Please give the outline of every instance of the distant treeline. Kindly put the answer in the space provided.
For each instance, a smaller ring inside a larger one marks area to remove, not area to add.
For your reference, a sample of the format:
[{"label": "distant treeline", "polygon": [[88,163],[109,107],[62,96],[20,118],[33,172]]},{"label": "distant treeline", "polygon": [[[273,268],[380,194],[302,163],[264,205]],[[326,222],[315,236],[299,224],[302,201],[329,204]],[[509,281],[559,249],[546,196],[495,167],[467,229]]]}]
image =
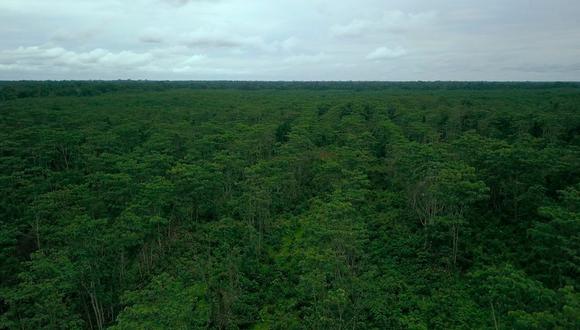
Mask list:
[{"label": "distant treeline", "polygon": [[225,89],[258,90],[266,89],[281,90],[305,89],[318,90],[353,90],[357,91],[376,90],[486,90],[519,89],[579,88],[580,82],[482,82],[440,81],[393,82],[375,81],[236,81],[161,81],[139,80],[127,80],[105,81],[97,80],[95,81],[0,81],[0,101],[22,98],[56,96],[92,96],[121,91],[125,92],[130,91],[140,92],[145,91],[161,91],[173,89]]}]

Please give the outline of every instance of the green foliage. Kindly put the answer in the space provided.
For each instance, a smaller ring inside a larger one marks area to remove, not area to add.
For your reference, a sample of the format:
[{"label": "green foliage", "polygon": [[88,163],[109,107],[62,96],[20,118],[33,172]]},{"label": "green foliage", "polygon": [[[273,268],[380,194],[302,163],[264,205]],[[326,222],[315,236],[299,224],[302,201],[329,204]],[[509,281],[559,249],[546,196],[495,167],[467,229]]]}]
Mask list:
[{"label": "green foliage", "polygon": [[206,288],[200,285],[185,287],[183,283],[167,274],[163,273],[154,277],[146,287],[137,291],[128,292],[124,295],[123,302],[128,305],[117,318],[118,324],[110,328],[112,329],[187,329],[205,327],[209,316],[209,308],[205,299]]},{"label": "green foliage", "polygon": [[580,240],[580,95],[577,83],[527,83],[231,82],[0,82],[0,329],[239,329],[580,329]]},{"label": "green foliage", "polygon": [[[561,192],[562,197],[560,203],[550,206],[540,207],[539,212],[545,219],[536,222],[529,231],[530,236],[534,243],[532,247],[536,264],[539,277],[551,284],[559,286],[572,285],[577,287],[580,283],[580,240],[577,235],[580,231],[580,186],[576,185]],[[540,269],[548,272],[539,272]]]}]

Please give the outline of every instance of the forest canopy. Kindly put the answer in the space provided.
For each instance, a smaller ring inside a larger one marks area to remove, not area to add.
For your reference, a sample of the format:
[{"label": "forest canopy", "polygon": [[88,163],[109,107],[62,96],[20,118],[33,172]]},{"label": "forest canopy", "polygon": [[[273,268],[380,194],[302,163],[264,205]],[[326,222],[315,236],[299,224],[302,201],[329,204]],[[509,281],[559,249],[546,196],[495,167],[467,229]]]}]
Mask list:
[{"label": "forest canopy", "polygon": [[0,81],[0,329],[344,329],[580,329],[580,83],[385,82],[87,81],[18,82]]}]

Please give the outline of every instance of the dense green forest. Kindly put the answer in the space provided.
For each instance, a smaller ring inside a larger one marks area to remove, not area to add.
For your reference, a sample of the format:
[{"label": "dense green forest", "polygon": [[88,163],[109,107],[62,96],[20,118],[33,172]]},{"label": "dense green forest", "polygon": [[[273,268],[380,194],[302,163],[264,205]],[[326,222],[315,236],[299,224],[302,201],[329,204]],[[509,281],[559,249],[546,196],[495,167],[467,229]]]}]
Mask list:
[{"label": "dense green forest", "polygon": [[0,82],[0,329],[458,329],[580,329],[580,83],[485,83],[429,82],[406,83],[176,82],[118,81],[114,82]]}]

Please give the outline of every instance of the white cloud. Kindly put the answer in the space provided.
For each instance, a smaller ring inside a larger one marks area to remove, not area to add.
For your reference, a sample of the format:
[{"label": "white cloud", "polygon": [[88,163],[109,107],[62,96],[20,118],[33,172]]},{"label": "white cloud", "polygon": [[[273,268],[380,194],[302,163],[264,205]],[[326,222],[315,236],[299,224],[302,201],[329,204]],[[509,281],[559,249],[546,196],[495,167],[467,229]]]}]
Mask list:
[{"label": "white cloud", "polygon": [[165,2],[165,3],[179,7],[184,6],[191,3],[200,2],[217,2],[220,0],[158,0],[161,2]]},{"label": "white cloud", "polygon": [[284,51],[290,51],[294,49],[300,44],[300,40],[297,38],[293,36],[286,39],[279,43],[279,48]]},{"label": "white cloud", "polygon": [[380,17],[373,19],[355,19],[346,24],[332,26],[331,32],[334,36],[341,37],[355,37],[372,33],[387,32],[402,32],[408,30],[425,26],[432,22],[436,16],[436,12],[407,13],[397,10],[392,11],[386,11]]},{"label": "white cloud", "polygon": [[321,63],[325,61],[329,60],[329,56],[323,53],[319,53],[317,54],[302,54],[290,56],[284,59],[283,62],[287,64],[295,65],[314,64]]},{"label": "white cloud", "polygon": [[67,41],[85,41],[95,36],[99,33],[98,29],[95,28],[91,29],[72,30],[66,29],[60,29],[55,32],[51,39],[56,42]]},{"label": "white cloud", "polygon": [[380,60],[391,59],[403,56],[407,54],[407,51],[403,48],[399,46],[392,48],[384,47],[384,46],[376,49],[367,55],[365,59],[375,61]]},{"label": "white cloud", "polygon": [[77,70],[96,72],[103,70],[158,70],[189,66],[200,64],[206,59],[205,55],[186,53],[180,48],[155,49],[149,52],[136,52],[128,50],[124,50],[117,52],[99,48],[84,52],[77,52],[58,47],[34,46],[30,47],[20,47],[16,49],[0,51],[0,71],[12,71],[16,70],[33,71],[51,71],[55,72]]},{"label": "white cloud", "polygon": [[358,36],[369,30],[375,26],[376,28],[376,22],[372,22],[367,20],[356,19],[345,25],[336,25],[331,28],[331,32],[336,36],[343,37],[351,37]]}]

